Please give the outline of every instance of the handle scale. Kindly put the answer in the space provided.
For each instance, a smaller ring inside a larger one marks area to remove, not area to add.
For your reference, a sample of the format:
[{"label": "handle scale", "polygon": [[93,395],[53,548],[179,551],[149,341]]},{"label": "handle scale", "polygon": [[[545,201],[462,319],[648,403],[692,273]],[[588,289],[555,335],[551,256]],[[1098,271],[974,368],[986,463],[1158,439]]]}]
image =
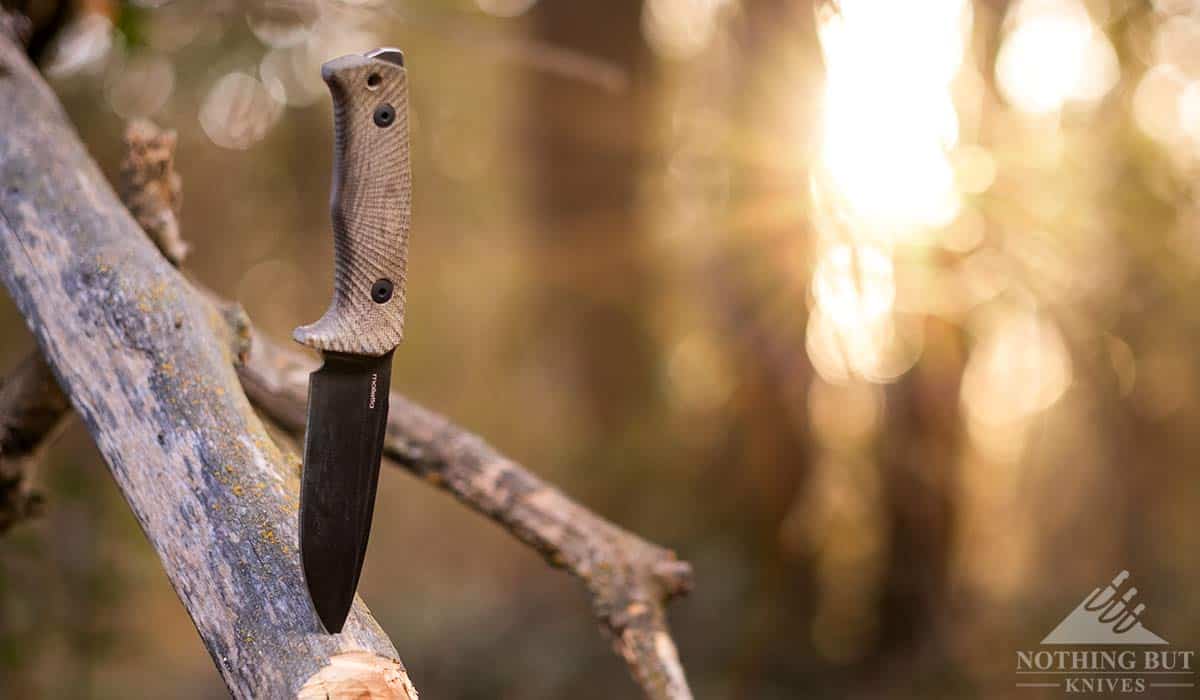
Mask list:
[{"label": "handle scale", "polygon": [[335,150],[331,204],[334,240],[334,285],[331,306],[317,322],[295,329],[293,339],[317,350],[378,357],[392,351],[403,339],[406,262],[411,209],[411,177],[409,159],[407,107],[408,99],[407,76],[399,50],[382,49],[363,55],[351,55],[332,60],[322,66],[322,76],[330,90],[334,106]]}]

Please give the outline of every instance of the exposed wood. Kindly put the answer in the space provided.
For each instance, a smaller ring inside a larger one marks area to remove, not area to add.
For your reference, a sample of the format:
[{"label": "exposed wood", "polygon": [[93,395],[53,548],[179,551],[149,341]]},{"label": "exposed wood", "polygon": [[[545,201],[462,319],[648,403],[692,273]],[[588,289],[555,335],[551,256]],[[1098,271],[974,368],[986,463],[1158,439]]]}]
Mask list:
[{"label": "exposed wood", "polygon": [[330,664],[308,680],[298,693],[298,700],[327,700],[331,698],[395,698],[399,700],[418,700],[418,695],[408,678],[403,667],[399,662],[363,652],[349,652],[332,658]]},{"label": "exposed wood", "polygon": [[358,600],[341,635],[325,635],[305,593],[296,552],[297,458],[280,450],[268,436],[241,389],[233,367],[236,342],[225,319],[151,245],[89,157],[57,101],[18,45],[0,37],[0,224],[0,277],[34,334],[43,355],[104,456],[116,482],[155,549],[233,696],[249,698],[292,697],[335,656],[356,651],[382,659],[359,669],[384,685],[400,667],[394,647]]}]

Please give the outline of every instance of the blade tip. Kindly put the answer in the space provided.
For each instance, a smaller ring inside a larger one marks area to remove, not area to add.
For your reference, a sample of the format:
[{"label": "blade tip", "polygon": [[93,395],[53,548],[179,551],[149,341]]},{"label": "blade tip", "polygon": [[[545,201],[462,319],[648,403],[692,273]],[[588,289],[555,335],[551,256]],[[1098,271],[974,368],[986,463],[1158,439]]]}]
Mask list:
[{"label": "blade tip", "polygon": [[343,604],[340,600],[331,600],[331,592],[327,590],[315,590],[313,584],[314,579],[313,574],[309,569],[307,558],[302,555],[302,571],[304,576],[305,586],[312,608],[325,631],[331,635],[339,634],[343,629],[353,603],[353,594],[348,602]]},{"label": "blade tip", "polygon": [[341,633],[348,615],[343,615],[338,618],[324,616],[319,614],[323,626],[327,634],[334,635]]}]

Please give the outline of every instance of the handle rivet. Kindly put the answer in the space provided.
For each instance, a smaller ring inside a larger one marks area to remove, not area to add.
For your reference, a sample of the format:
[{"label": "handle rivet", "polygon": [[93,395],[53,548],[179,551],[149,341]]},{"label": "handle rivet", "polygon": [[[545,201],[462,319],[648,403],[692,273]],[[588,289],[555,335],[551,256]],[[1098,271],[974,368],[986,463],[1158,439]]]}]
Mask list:
[{"label": "handle rivet", "polygon": [[385,278],[381,278],[374,283],[371,290],[372,299],[377,303],[381,304],[386,302],[391,299],[394,287],[392,282]]},{"label": "handle rivet", "polygon": [[391,105],[385,103],[376,108],[374,115],[374,123],[381,128],[385,128],[391,125],[395,119],[395,110]]}]

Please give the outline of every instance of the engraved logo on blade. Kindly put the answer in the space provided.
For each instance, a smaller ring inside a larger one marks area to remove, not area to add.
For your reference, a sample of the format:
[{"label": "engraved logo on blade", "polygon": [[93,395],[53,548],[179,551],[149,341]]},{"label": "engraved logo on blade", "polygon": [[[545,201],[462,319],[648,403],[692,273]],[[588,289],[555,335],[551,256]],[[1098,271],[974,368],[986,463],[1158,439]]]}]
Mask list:
[{"label": "engraved logo on blade", "polygon": [[374,409],[376,404],[377,379],[378,375],[377,373],[372,373],[368,409]]}]

